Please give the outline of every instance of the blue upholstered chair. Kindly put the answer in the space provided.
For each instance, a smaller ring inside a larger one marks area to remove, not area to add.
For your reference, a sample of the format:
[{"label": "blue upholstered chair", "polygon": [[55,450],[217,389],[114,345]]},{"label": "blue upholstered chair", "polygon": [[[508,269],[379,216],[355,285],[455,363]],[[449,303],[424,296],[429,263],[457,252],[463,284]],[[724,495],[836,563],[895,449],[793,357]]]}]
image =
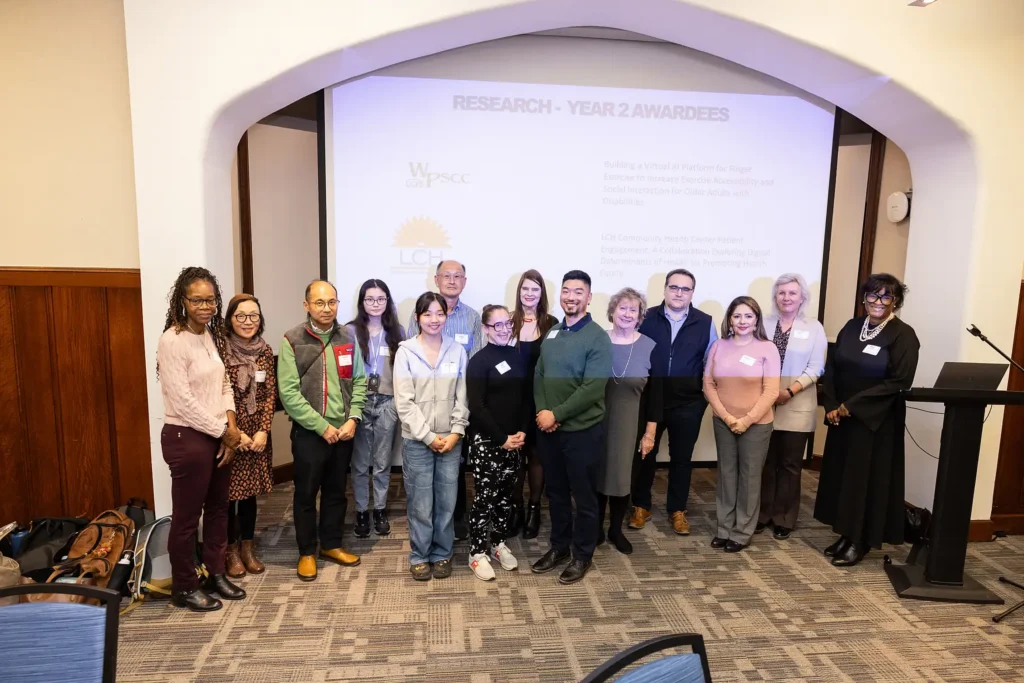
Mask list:
[{"label": "blue upholstered chair", "polygon": [[56,680],[65,683],[111,683],[115,682],[120,595],[112,590],[75,584],[30,584],[0,589],[0,598],[40,593],[70,594],[98,601],[100,606],[72,603],[38,602],[16,604],[0,607],[0,681],[16,681],[20,683],[51,683]]},{"label": "blue upholstered chair", "polygon": [[[584,678],[582,683],[598,683],[614,680],[618,683],[711,683],[710,671],[703,638],[700,634],[677,634],[652,639],[635,645],[611,658]],[[618,673],[635,662],[656,652],[679,647],[689,647],[692,653],[675,655],[660,658],[632,670],[617,678]]]}]

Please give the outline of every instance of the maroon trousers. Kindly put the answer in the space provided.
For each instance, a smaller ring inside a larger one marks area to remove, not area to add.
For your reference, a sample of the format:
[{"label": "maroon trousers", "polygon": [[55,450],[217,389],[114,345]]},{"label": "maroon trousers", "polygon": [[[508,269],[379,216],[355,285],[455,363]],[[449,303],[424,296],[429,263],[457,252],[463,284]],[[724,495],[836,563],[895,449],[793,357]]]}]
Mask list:
[{"label": "maroon trousers", "polygon": [[223,574],[225,570],[225,554],[227,542],[228,497],[231,467],[218,468],[216,457],[221,440],[190,428],[173,425],[164,425],[161,436],[162,455],[170,469],[172,480],[172,515],[168,546],[172,569],[173,589],[177,591],[189,591],[200,587],[194,559],[195,539],[200,517],[203,516],[203,562],[210,574]]}]

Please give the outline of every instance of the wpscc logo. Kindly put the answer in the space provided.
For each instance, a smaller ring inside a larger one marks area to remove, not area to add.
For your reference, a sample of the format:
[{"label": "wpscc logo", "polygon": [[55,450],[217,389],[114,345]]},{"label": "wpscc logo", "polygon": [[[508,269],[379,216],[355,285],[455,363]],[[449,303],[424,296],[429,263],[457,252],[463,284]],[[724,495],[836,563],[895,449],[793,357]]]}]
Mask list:
[{"label": "wpscc logo", "polygon": [[440,185],[463,185],[470,184],[470,174],[465,173],[440,172],[431,170],[429,162],[409,162],[410,177],[406,180],[406,187],[427,189]]}]

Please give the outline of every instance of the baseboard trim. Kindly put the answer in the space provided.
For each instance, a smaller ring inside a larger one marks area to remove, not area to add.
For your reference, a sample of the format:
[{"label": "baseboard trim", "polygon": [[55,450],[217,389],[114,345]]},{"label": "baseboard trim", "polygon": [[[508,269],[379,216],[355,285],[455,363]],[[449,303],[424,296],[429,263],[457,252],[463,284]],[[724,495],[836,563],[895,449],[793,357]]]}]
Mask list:
[{"label": "baseboard trim", "polygon": [[293,481],[294,477],[294,463],[289,462],[284,464],[273,467],[273,481],[274,485],[280,484]]},{"label": "baseboard trim", "polygon": [[1003,514],[993,514],[992,519],[993,531],[1008,534],[1024,534],[1024,513],[1005,513]]},{"label": "baseboard trim", "polygon": [[993,520],[973,520],[970,522],[968,542],[987,542],[995,540],[995,532],[996,528]]}]

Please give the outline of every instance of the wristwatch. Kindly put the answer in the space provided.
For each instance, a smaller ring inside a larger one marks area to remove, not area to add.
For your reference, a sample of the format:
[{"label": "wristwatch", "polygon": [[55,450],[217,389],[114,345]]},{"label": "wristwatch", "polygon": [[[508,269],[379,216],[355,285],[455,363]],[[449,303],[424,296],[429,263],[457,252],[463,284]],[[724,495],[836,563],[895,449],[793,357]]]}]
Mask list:
[{"label": "wristwatch", "polygon": [[796,396],[790,387],[785,388],[788,392],[791,398]]}]

